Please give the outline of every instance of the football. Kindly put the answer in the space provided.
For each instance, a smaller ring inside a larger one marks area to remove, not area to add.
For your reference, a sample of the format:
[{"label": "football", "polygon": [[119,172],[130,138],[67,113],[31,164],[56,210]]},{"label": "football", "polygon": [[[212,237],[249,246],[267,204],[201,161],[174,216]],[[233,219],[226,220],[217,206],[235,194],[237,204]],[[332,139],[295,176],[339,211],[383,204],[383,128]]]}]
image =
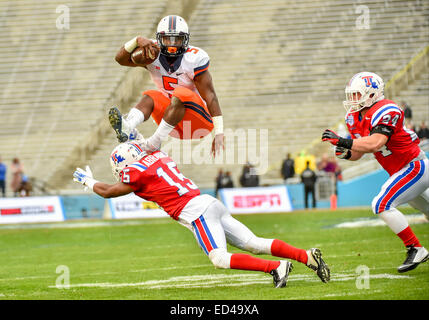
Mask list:
[{"label": "football", "polygon": [[154,62],[158,56],[160,52],[160,50],[158,46],[154,44],[150,47],[154,52],[153,56],[149,50],[149,55],[147,56],[143,47],[138,47],[133,50],[131,54],[131,59],[134,64],[141,66],[145,66],[150,64]]}]

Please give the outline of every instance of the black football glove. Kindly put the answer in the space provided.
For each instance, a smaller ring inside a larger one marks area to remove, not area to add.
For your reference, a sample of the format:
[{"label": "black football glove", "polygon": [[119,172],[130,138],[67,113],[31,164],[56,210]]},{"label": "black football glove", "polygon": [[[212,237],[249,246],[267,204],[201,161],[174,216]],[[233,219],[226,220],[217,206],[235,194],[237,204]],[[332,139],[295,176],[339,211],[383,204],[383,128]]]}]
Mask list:
[{"label": "black football glove", "polygon": [[342,159],[350,159],[351,155],[351,151],[342,147],[336,147],[335,150],[335,154],[337,158]]},{"label": "black football glove", "polygon": [[346,139],[339,136],[333,131],[328,129],[327,129],[323,132],[322,137],[322,141],[327,141],[336,146],[341,147],[348,149],[352,149],[353,140],[351,139]]}]

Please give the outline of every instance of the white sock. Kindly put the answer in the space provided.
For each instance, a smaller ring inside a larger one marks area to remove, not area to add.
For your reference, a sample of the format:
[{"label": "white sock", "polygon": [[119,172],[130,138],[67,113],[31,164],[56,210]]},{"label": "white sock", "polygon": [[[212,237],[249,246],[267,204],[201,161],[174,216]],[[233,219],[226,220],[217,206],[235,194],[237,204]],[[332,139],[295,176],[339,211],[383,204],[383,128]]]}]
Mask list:
[{"label": "white sock", "polygon": [[174,128],[175,127],[165,122],[163,118],[162,121],[153,135],[147,139],[148,144],[154,147],[154,151],[160,148],[161,144],[161,142],[167,138],[170,133]]},{"label": "white sock", "polygon": [[129,111],[129,112],[126,118],[126,124],[127,126],[130,131],[134,129],[134,128],[145,120],[145,117],[143,113],[138,109],[134,107]]},{"label": "white sock", "polygon": [[399,233],[408,227],[408,222],[404,215],[398,210],[394,208],[391,209],[383,212],[379,214],[381,219],[385,222],[394,233],[397,234]]}]

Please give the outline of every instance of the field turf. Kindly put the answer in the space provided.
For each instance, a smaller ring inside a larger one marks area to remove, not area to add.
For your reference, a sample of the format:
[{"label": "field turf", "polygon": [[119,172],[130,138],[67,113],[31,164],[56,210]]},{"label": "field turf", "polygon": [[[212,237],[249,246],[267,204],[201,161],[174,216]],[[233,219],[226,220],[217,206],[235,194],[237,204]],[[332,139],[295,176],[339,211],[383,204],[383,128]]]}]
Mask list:
[{"label": "field turf", "polygon": [[[215,269],[195,241],[191,232],[171,219],[71,221],[60,223],[19,226],[0,225],[0,299],[5,300],[161,300],[386,300],[429,300],[429,262],[421,264],[417,269],[400,275],[395,269],[405,260],[405,249],[401,241],[385,225],[348,228],[339,228],[334,226],[347,222],[378,221],[369,208],[331,211],[302,211],[280,214],[240,215],[235,217],[243,222],[259,237],[282,239],[294,246],[306,249],[316,247],[321,249],[325,260],[331,268],[331,281],[326,284],[321,282],[313,271],[296,261],[287,288],[273,289],[272,277],[268,274],[246,271]],[[429,248],[429,223],[410,224],[423,245]],[[417,215],[411,208],[405,208],[408,217]],[[243,252],[238,249],[230,247],[231,252]],[[269,256],[259,256],[271,259],[277,259]]]}]

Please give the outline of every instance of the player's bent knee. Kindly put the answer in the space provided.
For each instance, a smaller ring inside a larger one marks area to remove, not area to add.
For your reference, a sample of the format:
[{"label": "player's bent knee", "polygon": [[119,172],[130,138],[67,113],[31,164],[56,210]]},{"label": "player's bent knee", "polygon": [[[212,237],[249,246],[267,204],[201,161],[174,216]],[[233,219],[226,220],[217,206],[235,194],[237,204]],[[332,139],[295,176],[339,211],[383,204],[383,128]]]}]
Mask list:
[{"label": "player's bent knee", "polygon": [[250,239],[244,246],[244,250],[248,251],[254,254],[271,254],[271,247],[273,239],[269,239],[261,238],[255,236]]},{"label": "player's bent knee", "polygon": [[194,95],[193,91],[187,88],[183,87],[176,87],[173,92],[171,96],[175,97],[181,101],[182,103],[186,101],[192,100],[193,95]]},{"label": "player's bent knee", "polygon": [[163,96],[162,93],[156,90],[146,90],[148,91],[144,91],[142,95],[143,95],[144,98],[150,98],[152,101],[153,104],[158,98],[158,97]]},{"label": "player's bent knee", "polygon": [[226,249],[220,248],[216,249],[214,249],[210,251],[209,256],[209,258],[213,264],[216,268],[229,269],[230,267],[231,254],[226,251]]},{"label": "player's bent knee", "polygon": [[171,99],[171,106],[175,108],[185,108],[183,102],[178,98],[174,96]]}]

